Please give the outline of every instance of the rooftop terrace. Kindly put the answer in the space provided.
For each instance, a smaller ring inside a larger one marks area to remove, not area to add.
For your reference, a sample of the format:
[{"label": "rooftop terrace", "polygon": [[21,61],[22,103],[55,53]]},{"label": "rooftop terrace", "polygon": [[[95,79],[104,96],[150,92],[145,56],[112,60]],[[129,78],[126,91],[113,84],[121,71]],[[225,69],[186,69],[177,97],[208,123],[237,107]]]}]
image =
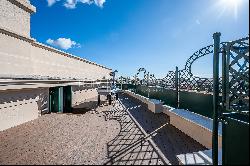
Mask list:
[{"label": "rooftop terrace", "polygon": [[168,123],[170,118],[164,114],[155,114],[150,111],[142,104],[134,100],[130,97],[122,94],[119,99],[111,105],[104,103],[100,106],[96,108],[96,102],[89,102],[92,104],[87,108],[78,108],[69,114],[47,114],[37,119],[7,130],[0,132],[0,164],[108,164],[151,164],[155,165],[168,164],[178,164],[177,155],[179,154],[196,152],[207,149],[203,146]]}]

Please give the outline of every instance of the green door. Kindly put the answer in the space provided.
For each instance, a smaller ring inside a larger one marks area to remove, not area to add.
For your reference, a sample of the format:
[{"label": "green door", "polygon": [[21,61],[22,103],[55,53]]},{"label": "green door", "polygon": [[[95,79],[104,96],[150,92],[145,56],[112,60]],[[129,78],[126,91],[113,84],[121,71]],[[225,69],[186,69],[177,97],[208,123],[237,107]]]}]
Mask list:
[{"label": "green door", "polygon": [[63,88],[61,87],[53,87],[49,89],[49,102],[50,102],[49,104],[50,112],[63,112]]},{"label": "green door", "polygon": [[71,110],[72,104],[72,90],[71,86],[67,86],[63,87],[63,108],[64,112],[67,112],[68,113],[72,112],[72,108]]},{"label": "green door", "polygon": [[59,99],[59,89],[57,87],[53,87],[49,89],[49,100],[50,98],[49,102],[50,101],[49,105],[50,109],[50,112],[58,112],[59,108],[58,109],[59,105],[58,101]]},{"label": "green door", "polygon": [[64,101],[63,92],[63,87],[58,87],[59,89],[59,94],[58,103],[59,107],[58,108],[58,112],[62,112],[60,113],[64,112],[63,101]]}]

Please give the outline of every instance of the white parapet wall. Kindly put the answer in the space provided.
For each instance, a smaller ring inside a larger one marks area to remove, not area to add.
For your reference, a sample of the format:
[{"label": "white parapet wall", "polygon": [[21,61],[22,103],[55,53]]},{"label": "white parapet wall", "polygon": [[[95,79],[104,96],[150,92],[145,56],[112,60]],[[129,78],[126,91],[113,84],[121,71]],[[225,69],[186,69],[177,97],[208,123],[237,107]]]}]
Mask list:
[{"label": "white parapet wall", "polygon": [[[191,137],[198,142],[207,148],[210,149],[212,148],[212,132],[211,127],[205,127],[206,124],[207,125],[211,125],[207,123],[212,123],[212,120],[206,117],[190,112],[189,112],[186,110],[180,110],[164,105],[163,108],[163,112],[169,116],[170,118],[170,124],[171,124],[180,130],[184,133]],[[222,135],[220,134],[218,138],[218,147],[221,148],[222,146]],[[181,114],[175,113],[180,111],[190,115],[186,116],[182,116]],[[195,118],[197,121],[192,120],[192,118]],[[205,125],[202,125],[202,123],[205,124]]]},{"label": "white parapet wall", "polygon": [[161,113],[163,109],[162,104],[163,106],[163,102],[160,101],[155,99],[150,99],[148,98],[135,93],[128,90],[125,90],[124,92],[134,98],[140,101],[146,105],[147,105],[147,108],[154,113]]},{"label": "white parapet wall", "polygon": [[[210,149],[212,148],[212,131],[211,129],[212,121],[213,120],[208,118],[189,111],[180,109],[176,109],[166,105],[162,105],[162,102],[161,102],[157,100],[155,101],[153,100],[137,94],[128,90],[126,90],[123,92],[138,100],[147,105],[149,110],[150,110],[155,113],[159,113],[162,112],[166,114],[170,117],[170,124],[174,126],[207,148]],[[219,133],[218,142],[218,147],[221,148],[222,146],[222,137],[221,133]],[[178,112],[182,112],[182,114],[178,114]],[[189,116],[184,116],[184,115],[188,115]]]}]

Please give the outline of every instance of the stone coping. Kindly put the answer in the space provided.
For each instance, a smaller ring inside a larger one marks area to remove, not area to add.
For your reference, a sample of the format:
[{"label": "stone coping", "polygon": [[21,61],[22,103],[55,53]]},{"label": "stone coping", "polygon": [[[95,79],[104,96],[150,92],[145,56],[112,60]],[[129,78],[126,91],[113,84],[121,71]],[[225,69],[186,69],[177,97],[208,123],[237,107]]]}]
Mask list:
[{"label": "stone coping", "polygon": [[[212,132],[213,126],[213,119],[203,116],[193,112],[188,111],[184,109],[172,109],[171,111],[187,119],[204,127],[208,129]],[[218,134],[221,136],[222,136],[222,125],[220,121],[219,126]]]},{"label": "stone coping", "polygon": [[149,99],[149,101],[155,104],[163,104],[163,102],[159,101],[161,100],[153,99]]},{"label": "stone coping", "polygon": [[14,4],[20,8],[21,8],[26,11],[30,13],[32,13],[36,12],[36,7],[35,7],[32,5],[31,5],[29,1],[25,0],[7,0],[10,2]]},{"label": "stone coping", "polygon": [[35,39],[30,37],[29,36],[17,33],[5,27],[0,26],[0,33],[1,33],[8,36],[16,38],[20,40],[21,40],[31,43],[35,42]]},{"label": "stone coping", "polygon": [[128,90],[125,90],[124,92],[129,95],[139,100],[143,103],[145,103],[148,107],[149,110],[155,113],[161,113],[163,109],[162,104],[163,106],[163,102],[162,102],[159,100],[155,99],[151,99],[135,93]]}]

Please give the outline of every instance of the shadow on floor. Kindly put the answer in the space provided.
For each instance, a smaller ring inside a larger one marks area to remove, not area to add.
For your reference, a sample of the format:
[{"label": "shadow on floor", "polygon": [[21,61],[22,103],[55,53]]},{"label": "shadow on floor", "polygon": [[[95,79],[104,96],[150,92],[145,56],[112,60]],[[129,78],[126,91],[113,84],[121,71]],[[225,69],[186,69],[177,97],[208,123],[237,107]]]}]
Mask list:
[{"label": "shadow on floor", "polygon": [[[179,164],[176,155],[181,154],[200,151],[206,150],[206,148],[173,126],[169,124],[169,117],[165,114],[161,113],[159,114],[155,114],[150,111],[143,105],[139,102],[132,98],[124,94],[119,94],[119,103],[111,110],[105,113],[108,119],[114,119],[118,120],[121,126],[121,130],[118,136],[113,140],[108,143],[108,154],[110,161],[106,164],[168,164],[168,160],[172,164]],[[160,150],[167,159],[167,163],[157,152],[154,146],[160,149]],[[146,137],[145,135],[136,124],[129,115],[130,114],[133,118],[146,133]],[[156,144],[154,145],[152,144],[147,140],[150,140]],[[151,135],[151,136],[147,138],[147,135]],[[126,109],[129,113],[129,114],[125,111]]]},{"label": "shadow on floor", "polygon": [[[90,100],[88,101],[87,101],[78,105],[73,107],[72,110],[72,112],[70,113],[75,114],[84,114],[90,111],[96,111],[96,109],[98,106],[98,102],[95,100]],[[107,105],[107,101],[101,101],[99,108],[100,107],[104,106],[102,105]]]},{"label": "shadow on floor", "polygon": [[115,138],[107,144],[108,156],[109,161],[104,164],[107,165],[117,165],[121,164],[132,165],[146,165],[150,164],[157,165],[161,165],[166,164],[148,140],[148,137],[143,134],[143,133],[136,124],[130,117],[128,113],[123,109],[121,105],[117,104],[110,110],[105,112],[105,118],[110,120],[115,119],[120,123],[121,128],[120,132],[116,138]]}]

